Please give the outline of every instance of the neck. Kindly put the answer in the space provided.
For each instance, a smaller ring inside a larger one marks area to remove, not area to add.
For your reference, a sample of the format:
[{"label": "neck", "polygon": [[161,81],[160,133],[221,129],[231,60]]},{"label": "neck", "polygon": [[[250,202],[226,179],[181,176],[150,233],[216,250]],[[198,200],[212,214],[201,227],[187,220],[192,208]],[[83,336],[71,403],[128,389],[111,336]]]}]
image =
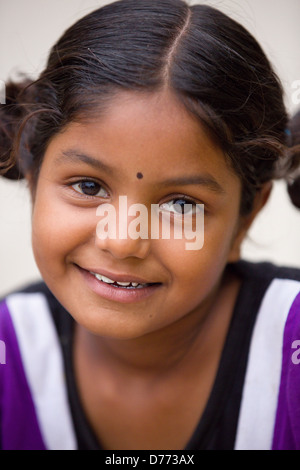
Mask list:
[{"label": "neck", "polygon": [[[101,362],[106,364],[113,369],[122,369],[126,372],[150,375],[163,373],[167,370],[176,367],[182,362],[194,345],[197,337],[197,331],[199,327],[196,322],[194,328],[189,328],[183,329],[180,324],[171,327],[162,329],[158,332],[148,334],[142,337],[126,340],[98,337],[84,330],[80,332],[82,343],[85,347],[89,355],[97,361],[101,358]],[[179,332],[181,326],[181,332]]]}]

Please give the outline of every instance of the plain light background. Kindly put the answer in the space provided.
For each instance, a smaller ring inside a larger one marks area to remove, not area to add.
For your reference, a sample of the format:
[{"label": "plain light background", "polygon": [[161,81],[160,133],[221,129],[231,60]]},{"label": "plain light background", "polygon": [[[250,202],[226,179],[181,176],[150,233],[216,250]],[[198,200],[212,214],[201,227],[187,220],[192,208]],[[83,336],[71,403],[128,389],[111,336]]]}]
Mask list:
[{"label": "plain light background", "polygon": [[[10,77],[16,77],[20,71],[37,78],[45,63],[50,49],[67,27],[89,12],[112,1],[80,0],[0,0],[0,80],[6,81]],[[240,22],[253,34],[263,47],[283,83],[287,108],[292,115],[299,107],[292,99],[293,92],[292,83],[300,79],[300,29],[299,25],[300,13],[300,0],[212,0],[210,1],[192,1],[188,3],[203,3],[215,6]],[[0,178],[0,296],[40,278],[31,250],[31,211],[29,195],[25,183],[13,182]],[[270,261],[282,265],[300,266],[300,211],[293,207],[289,200],[284,182],[278,182],[274,186],[272,195],[268,203],[256,220],[243,247],[243,258],[256,261]]]}]

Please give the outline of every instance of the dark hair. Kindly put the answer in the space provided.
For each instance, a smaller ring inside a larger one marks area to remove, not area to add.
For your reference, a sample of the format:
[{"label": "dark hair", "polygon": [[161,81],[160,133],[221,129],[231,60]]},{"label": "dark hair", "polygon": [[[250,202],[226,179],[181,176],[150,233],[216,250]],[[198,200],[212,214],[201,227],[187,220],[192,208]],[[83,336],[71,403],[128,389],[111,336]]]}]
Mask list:
[{"label": "dark hair", "polygon": [[[246,214],[251,210],[255,194],[264,183],[277,177],[277,163],[293,153],[286,150],[286,129],[288,120],[283,101],[282,87],[268,60],[255,39],[239,24],[214,8],[204,5],[189,6],[184,0],[122,0],[107,5],[87,15],[66,31],[51,51],[47,65],[37,81],[28,86],[19,95],[17,85],[7,84],[7,104],[0,108],[1,158],[3,166],[15,165],[6,173],[7,177],[15,178],[29,171],[36,182],[45,150],[52,137],[59,132],[69,123],[89,116],[96,108],[98,113],[120,89],[144,92],[154,92],[166,87],[173,91],[188,110],[204,124],[225,152],[230,163],[241,179],[243,186],[241,213]],[[286,163],[285,168],[292,167],[293,163]]]}]

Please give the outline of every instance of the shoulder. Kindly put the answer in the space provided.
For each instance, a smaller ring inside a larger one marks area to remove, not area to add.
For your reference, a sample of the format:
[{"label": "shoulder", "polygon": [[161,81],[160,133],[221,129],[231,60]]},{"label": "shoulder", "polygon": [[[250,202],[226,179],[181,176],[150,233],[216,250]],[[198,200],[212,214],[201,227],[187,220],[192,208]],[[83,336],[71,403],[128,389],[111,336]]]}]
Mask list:
[{"label": "shoulder", "polygon": [[18,351],[22,361],[42,354],[47,354],[47,351],[53,347],[53,351],[59,347],[60,339],[60,335],[59,326],[61,322],[61,318],[64,314],[64,310],[52,294],[44,282],[39,282],[27,286],[19,290],[8,293],[4,298],[0,299],[0,338],[7,347],[7,351]]},{"label": "shoulder", "polygon": [[237,263],[232,265],[233,269],[234,269],[239,273],[242,278],[254,279],[258,281],[266,280],[267,281],[271,281],[274,279],[286,279],[295,280],[300,282],[300,268],[284,266],[279,266],[269,262],[260,262],[256,263],[242,260]]},{"label": "shoulder", "polygon": [[49,311],[46,300],[47,296],[47,289],[44,283],[39,283],[33,284],[17,291],[10,292],[4,297],[0,299],[0,333],[5,336],[16,334],[17,330],[17,326],[20,322],[26,323],[28,328],[31,323],[31,317],[36,316],[38,311],[42,310],[42,315],[45,316],[45,312]]},{"label": "shoulder", "polygon": [[[300,397],[294,391],[299,390],[300,382],[300,365],[297,365],[298,361],[297,347],[300,342],[300,270],[296,268],[284,267],[279,267],[269,263],[254,263],[240,262],[236,267],[244,282],[244,290],[250,291],[249,296],[258,296],[256,317],[251,339],[237,436],[236,449],[299,449],[300,430],[295,424],[300,418]],[[293,402],[295,413],[290,416],[289,410]]]},{"label": "shoulder", "polygon": [[0,299],[0,338],[7,347],[7,354],[10,349],[14,350],[18,350],[22,361],[27,359],[30,363],[31,357],[40,357],[53,354],[59,349],[61,349],[62,337],[66,331],[70,336],[71,332],[70,326],[72,322],[70,315],[64,309],[53,295],[44,282],[38,282],[27,286],[19,290],[10,292],[4,298]]},{"label": "shoulder", "polygon": [[264,338],[265,343],[270,336],[270,342],[274,344],[276,337],[280,343],[288,336],[298,335],[300,340],[300,269],[289,267],[280,267],[270,263],[252,263],[241,261],[235,266],[242,279],[242,288],[252,297],[258,297],[257,308],[257,314],[255,322],[255,327],[252,342],[260,331]]},{"label": "shoulder", "polygon": [[[68,400],[65,379],[65,368],[62,348],[63,340],[67,341],[70,336],[65,336],[61,328],[63,318],[69,317],[63,308],[54,297],[45,284],[40,282],[10,293],[0,302],[0,338],[4,347],[3,359],[0,367],[0,448],[17,450],[32,449],[40,450],[51,449],[74,449],[75,441]],[[7,428],[8,432],[2,433],[1,426],[1,421],[8,423]]]},{"label": "shoulder", "polygon": [[[293,267],[287,267],[277,266],[269,262],[253,263],[246,261],[241,261],[231,266],[235,271],[242,281],[242,286],[240,294],[242,298],[246,297],[253,305],[254,301],[259,314],[267,311],[273,311],[283,310],[288,314],[290,308],[300,292],[300,269]],[[275,321],[274,313],[269,320]]]},{"label": "shoulder", "polygon": [[3,307],[5,304],[8,308],[8,305],[11,301],[11,299],[17,299],[22,300],[24,304],[31,301],[34,297],[41,296],[45,297],[45,300],[49,296],[50,292],[46,285],[43,281],[33,283],[25,286],[17,290],[9,291],[7,294],[0,298],[0,305]]},{"label": "shoulder", "polygon": [[60,330],[62,318],[69,316],[67,313],[57,300],[44,282],[40,281],[35,283],[29,284],[17,290],[7,293],[4,297],[0,298],[0,325],[6,313],[13,320],[23,320],[28,327],[31,322],[42,321],[53,323],[57,330]]},{"label": "shoulder", "polygon": [[43,294],[46,298],[47,296],[52,295],[49,289],[46,284],[42,281],[38,281],[38,282],[31,283],[19,288],[20,289],[8,291],[4,296],[0,297],[0,304],[1,304],[11,297],[19,296],[23,296],[24,299],[27,298],[29,299],[31,295],[39,294]]}]

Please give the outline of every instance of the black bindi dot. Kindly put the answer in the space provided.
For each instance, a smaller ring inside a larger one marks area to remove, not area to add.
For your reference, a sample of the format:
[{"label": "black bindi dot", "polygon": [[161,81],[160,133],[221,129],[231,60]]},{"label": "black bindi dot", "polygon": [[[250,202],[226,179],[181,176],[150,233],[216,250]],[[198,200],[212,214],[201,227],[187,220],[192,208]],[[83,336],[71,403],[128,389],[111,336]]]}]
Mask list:
[{"label": "black bindi dot", "polygon": [[137,176],[138,179],[142,179],[143,178],[143,174],[140,172],[138,172],[136,176]]}]

